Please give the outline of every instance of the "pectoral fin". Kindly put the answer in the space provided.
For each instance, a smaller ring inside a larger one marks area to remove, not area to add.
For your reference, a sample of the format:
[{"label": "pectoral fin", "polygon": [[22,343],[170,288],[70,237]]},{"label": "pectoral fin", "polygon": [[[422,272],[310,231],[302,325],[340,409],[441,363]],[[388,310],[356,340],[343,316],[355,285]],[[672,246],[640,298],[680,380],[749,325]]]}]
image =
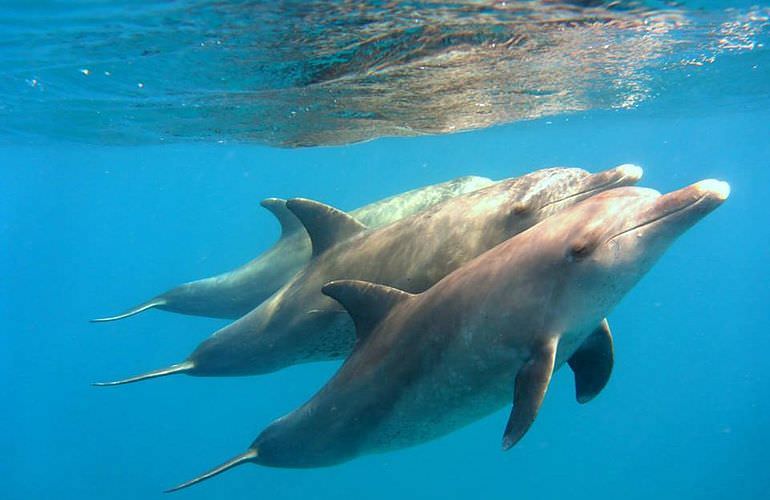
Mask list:
[{"label": "pectoral fin", "polygon": [[534,421],[545,396],[553,371],[559,338],[555,337],[542,343],[534,348],[531,357],[520,370],[516,378],[515,385],[513,408],[506,426],[503,439],[503,449],[507,450],[517,443],[527,431]]},{"label": "pectoral fin", "polygon": [[609,326],[605,318],[599,325],[585,340],[569,359],[568,363],[574,373],[577,399],[578,403],[586,403],[595,397],[604,388],[608,381],[612,371],[614,360],[613,341]]}]

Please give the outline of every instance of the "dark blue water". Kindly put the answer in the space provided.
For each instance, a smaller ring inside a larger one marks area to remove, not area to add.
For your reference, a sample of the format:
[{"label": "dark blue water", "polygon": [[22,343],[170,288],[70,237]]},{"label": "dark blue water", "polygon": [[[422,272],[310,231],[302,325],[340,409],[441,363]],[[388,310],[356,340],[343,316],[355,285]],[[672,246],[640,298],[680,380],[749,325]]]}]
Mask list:
[{"label": "dark blue water", "polygon": [[770,350],[770,111],[767,107],[766,52],[753,52],[711,64],[705,79],[690,85],[682,78],[648,105],[620,111],[593,111],[556,116],[453,135],[381,139],[356,145],[295,149],[217,142],[213,136],[188,144],[119,146],[55,135],[67,122],[44,123],[44,115],[34,115],[45,139],[7,132],[0,147],[0,378],[0,473],[3,499],[167,499],[161,492],[244,450],[264,426],[308,399],[335,371],[337,363],[304,365],[261,377],[207,379],[180,376],[116,388],[93,388],[90,384],[174,363],[225,322],[154,311],[104,326],[86,320],[137,302],[180,282],[227,271],[269,247],[279,234],[277,224],[257,203],[266,196],[304,196],[349,209],[404,190],[472,173],[499,179],[550,166],[575,166],[596,171],[631,162],[645,167],[643,184],[665,192],[711,176],[729,181],[733,192],[725,204],[684,235],[610,316],[616,343],[616,364],[612,379],[600,396],[585,406],[575,403],[572,377],[565,369],[556,374],[535,425],[513,450],[499,451],[508,408],[437,441],[404,451],[363,457],[335,468],[285,471],[248,465],[176,495],[180,498],[372,498],[550,498],[599,499],[766,498],[770,487],[770,411],[768,357]]}]

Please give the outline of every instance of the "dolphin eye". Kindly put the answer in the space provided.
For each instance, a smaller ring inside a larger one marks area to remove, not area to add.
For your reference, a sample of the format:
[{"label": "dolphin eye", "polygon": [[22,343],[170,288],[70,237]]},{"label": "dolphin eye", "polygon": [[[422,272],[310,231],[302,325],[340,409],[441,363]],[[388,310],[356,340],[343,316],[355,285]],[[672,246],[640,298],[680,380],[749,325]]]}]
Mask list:
[{"label": "dolphin eye", "polygon": [[530,205],[524,202],[518,202],[514,204],[513,209],[513,213],[516,215],[522,216],[528,214],[531,210],[531,209]]},{"label": "dolphin eye", "polygon": [[582,259],[589,255],[594,247],[588,241],[582,240],[584,241],[580,241],[572,243],[567,253],[568,260],[573,261],[577,261]]}]

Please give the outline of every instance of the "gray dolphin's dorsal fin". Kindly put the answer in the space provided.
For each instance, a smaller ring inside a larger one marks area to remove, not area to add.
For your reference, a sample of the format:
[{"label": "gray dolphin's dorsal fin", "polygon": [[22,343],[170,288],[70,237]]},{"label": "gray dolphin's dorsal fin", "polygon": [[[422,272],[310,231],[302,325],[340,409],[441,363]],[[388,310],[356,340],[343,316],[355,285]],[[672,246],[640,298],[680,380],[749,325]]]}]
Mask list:
[{"label": "gray dolphin's dorsal fin", "polygon": [[301,229],[302,225],[297,217],[287,208],[285,199],[277,198],[267,198],[260,203],[260,205],[270,211],[277,219],[281,227],[281,238],[284,238],[293,233]]},{"label": "gray dolphin's dorsal fin", "polygon": [[324,294],[338,301],[349,313],[355,323],[357,339],[361,340],[367,337],[394,306],[414,296],[413,294],[385,285],[356,280],[337,280],[326,284],[321,290]]},{"label": "gray dolphin's dorsal fin", "polygon": [[286,207],[298,218],[310,237],[312,245],[312,253],[314,257],[324,252],[329,248],[353,236],[366,229],[364,225],[354,218],[346,213],[328,205],[312,200],[300,198],[294,198],[286,201]]},{"label": "gray dolphin's dorsal fin", "polygon": [[579,403],[586,403],[595,397],[605,386],[610,378],[614,361],[614,355],[613,340],[608,323],[605,318],[599,325],[584,341],[568,360],[569,365],[573,371],[575,376],[576,396]]},{"label": "gray dolphin's dorsal fin", "polygon": [[503,449],[507,450],[517,443],[524,435],[533,423],[543,401],[553,372],[558,342],[558,337],[553,337],[536,345],[532,350],[531,358],[522,366],[517,375],[515,383],[513,408],[506,426],[503,439]]}]

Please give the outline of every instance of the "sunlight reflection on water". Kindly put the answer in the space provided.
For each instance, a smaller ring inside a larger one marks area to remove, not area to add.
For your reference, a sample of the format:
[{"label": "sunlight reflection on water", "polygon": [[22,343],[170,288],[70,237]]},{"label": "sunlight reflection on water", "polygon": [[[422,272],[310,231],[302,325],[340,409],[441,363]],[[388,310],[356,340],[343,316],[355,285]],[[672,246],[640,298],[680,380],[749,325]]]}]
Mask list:
[{"label": "sunlight reflection on water", "polygon": [[404,136],[454,132],[514,121],[583,110],[633,108],[665,92],[666,88],[725,54],[766,51],[763,41],[768,31],[768,9],[690,11],[683,7],[642,6],[638,3],[589,1],[449,2],[222,2],[191,0],[179,2],[78,2],[63,7],[55,2],[9,6],[0,24],[0,135],[38,135],[97,143],[148,143],[204,140],[251,142],[288,147],[351,143],[381,136]]}]

